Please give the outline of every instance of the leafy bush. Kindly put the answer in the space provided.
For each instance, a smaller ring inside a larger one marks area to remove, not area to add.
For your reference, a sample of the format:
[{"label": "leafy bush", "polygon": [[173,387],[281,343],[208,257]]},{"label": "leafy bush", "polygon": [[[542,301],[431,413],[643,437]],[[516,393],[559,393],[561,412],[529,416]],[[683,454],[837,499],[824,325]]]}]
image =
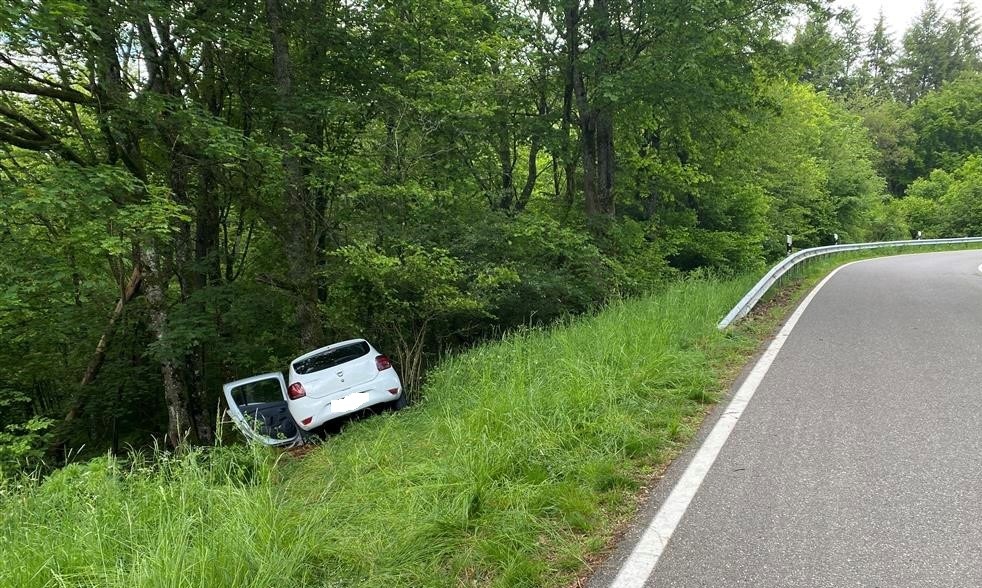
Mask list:
[{"label": "leafy bush", "polygon": [[50,428],[54,424],[53,420],[41,417],[34,417],[22,423],[8,424],[0,431],[0,487],[6,481],[25,471],[29,471],[39,465],[46,451]]},{"label": "leafy bush", "polygon": [[982,167],[982,156],[974,155],[967,158],[963,164],[952,171],[934,170],[929,176],[917,179],[908,188],[907,195],[890,203],[898,219],[910,234],[907,238],[921,231],[924,237],[957,237],[982,235]]}]

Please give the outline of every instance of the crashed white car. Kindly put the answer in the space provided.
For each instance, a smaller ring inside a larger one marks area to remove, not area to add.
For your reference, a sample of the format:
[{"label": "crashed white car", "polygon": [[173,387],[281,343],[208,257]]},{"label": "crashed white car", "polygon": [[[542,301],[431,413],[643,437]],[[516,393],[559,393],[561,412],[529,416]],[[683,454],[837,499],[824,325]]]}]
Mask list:
[{"label": "crashed white car", "polygon": [[299,442],[303,431],[311,431],[331,420],[371,406],[386,403],[399,410],[407,404],[401,382],[389,359],[362,338],[328,345],[291,361],[287,383],[282,373],[274,372],[250,377],[225,384],[223,388],[231,418],[248,438],[270,445],[292,445]]}]

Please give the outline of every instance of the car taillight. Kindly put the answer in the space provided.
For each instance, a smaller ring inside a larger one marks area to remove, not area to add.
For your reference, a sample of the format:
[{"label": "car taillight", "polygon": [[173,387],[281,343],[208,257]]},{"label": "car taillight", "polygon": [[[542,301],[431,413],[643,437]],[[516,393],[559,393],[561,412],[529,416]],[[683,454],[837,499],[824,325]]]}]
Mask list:
[{"label": "car taillight", "polygon": [[384,355],[380,355],[375,358],[376,365],[379,372],[383,371],[392,367],[390,360]]},{"label": "car taillight", "polygon": [[288,395],[290,399],[295,400],[306,396],[306,392],[304,388],[301,383],[297,382],[292,384],[288,388]]}]

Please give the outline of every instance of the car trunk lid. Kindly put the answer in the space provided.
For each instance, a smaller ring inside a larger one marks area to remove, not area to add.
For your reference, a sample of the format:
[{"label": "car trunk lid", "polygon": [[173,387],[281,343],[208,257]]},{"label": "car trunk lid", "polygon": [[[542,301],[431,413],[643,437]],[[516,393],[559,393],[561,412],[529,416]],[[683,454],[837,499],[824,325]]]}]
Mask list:
[{"label": "car trunk lid", "polygon": [[296,359],[292,364],[292,381],[301,383],[308,397],[321,398],[344,392],[373,380],[378,374],[375,358],[377,354],[365,340],[342,343],[318,350]]}]

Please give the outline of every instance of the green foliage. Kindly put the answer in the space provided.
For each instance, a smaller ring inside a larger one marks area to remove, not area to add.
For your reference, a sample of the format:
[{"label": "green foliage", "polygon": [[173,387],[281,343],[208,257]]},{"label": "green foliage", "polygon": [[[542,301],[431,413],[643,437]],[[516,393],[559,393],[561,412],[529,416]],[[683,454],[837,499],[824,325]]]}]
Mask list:
[{"label": "green foliage", "polygon": [[860,119],[829,99],[802,85],[781,85],[773,87],[771,96],[779,115],[767,118],[768,124],[759,126],[756,133],[746,135],[747,149],[764,150],[758,167],[748,170],[763,186],[770,199],[768,246],[770,256],[778,256],[783,250],[784,234],[792,234],[797,247],[809,247],[831,243],[833,233],[838,233],[842,242],[861,241],[866,237],[869,210],[884,192],[883,180],[876,174],[871,162],[873,151]]},{"label": "green foliage", "polygon": [[952,169],[977,147],[975,106],[980,98],[974,94],[980,63],[980,32],[976,10],[970,2],[962,1],[947,14],[936,0],[926,0],[918,17],[902,35],[902,48],[896,47],[886,26],[882,11],[872,30],[864,37],[852,11],[830,12],[823,9],[811,11],[807,20],[799,27],[791,48],[799,58],[800,78],[832,96],[841,98],[850,109],[861,114],[877,147],[876,168],[886,181],[891,194],[901,196],[912,181],[936,168]]},{"label": "green foliage", "polygon": [[[19,403],[1,424],[21,430],[35,418],[54,420],[51,457],[84,444],[93,454],[129,443],[139,447],[166,431],[172,444],[186,434],[208,444],[224,380],[280,368],[291,357],[333,340],[364,335],[394,357],[405,380],[415,388],[435,358],[502,333],[591,311],[613,300],[656,292],[685,271],[730,275],[758,268],[783,255],[786,232],[802,247],[907,232],[915,225],[955,231],[942,209],[966,199],[936,197],[936,207],[883,202],[883,175],[894,195],[936,166],[953,171],[973,150],[973,77],[966,76],[922,100],[912,111],[888,98],[904,72],[883,29],[865,44],[854,15],[809,2],[810,18],[789,44],[782,30],[801,2],[673,0],[667,4],[546,2],[531,7],[466,0],[354,5],[316,2],[160,2],[14,2],[0,13],[3,65],[0,77],[0,332],[0,398]],[[957,71],[974,68],[971,12],[940,21],[957,40]]]},{"label": "green foliage", "polygon": [[[750,280],[700,280],[695,276],[744,275],[783,255],[786,232],[802,247],[852,241],[982,233],[978,29],[966,2],[948,19],[929,3],[897,52],[881,21],[866,42],[853,12],[832,13],[826,2],[678,0],[657,3],[552,1],[530,5],[480,0],[368,3],[14,0],[0,10],[0,395],[0,584],[156,585],[173,583],[176,568],[194,585],[548,585],[570,577],[611,533],[644,469],[665,462],[717,391],[721,365],[747,350],[712,327]],[[281,367],[314,345],[363,336],[394,358],[407,389],[424,402],[405,414],[357,422],[298,470],[274,468],[269,453],[253,448],[190,449],[139,457],[155,439],[213,441],[223,382]],[[104,457],[33,480],[84,446],[86,456],[135,447],[129,464]],[[810,16],[789,44],[782,28],[806,3]],[[606,307],[608,311],[561,327],[549,326]]]},{"label": "green foliage", "polygon": [[954,59],[959,42],[958,31],[954,23],[946,18],[942,7],[934,0],[925,0],[920,14],[903,37],[904,52],[900,65],[903,71],[899,94],[910,105],[928,92],[940,88],[944,82],[953,78],[958,73],[960,64]]},{"label": "green foliage", "polygon": [[876,203],[871,211],[869,231],[870,239],[876,241],[887,241],[911,239],[916,236],[916,230],[913,234],[904,213],[898,205],[899,201],[886,197],[881,201]]},{"label": "green foliage", "polygon": [[[717,396],[729,371],[756,347],[748,338],[717,332],[715,322],[757,276],[745,276],[729,281],[689,279],[672,284],[656,297],[614,304],[599,314],[547,329],[528,329],[453,357],[434,370],[423,392],[426,402],[402,412],[363,419],[300,460],[253,445],[188,450],[181,454],[134,455],[129,462],[103,458],[65,467],[43,481],[25,481],[22,488],[0,487],[0,585],[30,588],[69,578],[82,586],[153,586],[172,582],[177,572],[184,583],[213,587],[323,584],[342,586],[457,586],[464,583],[511,586],[567,586],[581,571],[585,558],[596,556],[634,507],[634,494],[652,470],[664,465],[692,435],[707,403]],[[395,267],[399,261],[373,261]]]},{"label": "green foliage", "polygon": [[944,211],[944,218],[943,225],[947,234],[953,236],[973,236],[982,234],[982,156],[970,156],[967,161],[953,173],[952,181],[945,194],[938,200]]},{"label": "green foliage", "polygon": [[982,74],[967,74],[945,85],[940,91],[929,94],[919,101],[909,112],[910,123],[915,132],[915,162],[910,174],[911,179],[922,176],[937,168],[951,171],[958,167],[971,155],[980,153],[982,149]]},{"label": "green foliage", "polygon": [[860,114],[873,142],[875,149],[873,156],[875,168],[881,177],[885,178],[889,192],[894,195],[902,195],[908,182],[909,171],[915,156],[914,148],[915,132],[907,115],[907,108],[900,103],[892,100],[875,99],[862,103],[854,103],[855,110]]},{"label": "green foliage", "polygon": [[[858,15],[852,8],[835,13],[823,6],[813,7],[804,23],[797,28],[790,49],[797,56],[797,61],[802,70],[799,79],[812,85],[817,89],[836,96],[852,96],[868,81],[862,71],[863,39]],[[875,54],[881,61],[890,58],[884,54],[890,50],[885,47],[878,47]],[[886,44],[885,39],[877,39],[877,43]]]},{"label": "green foliage", "polygon": [[895,199],[889,206],[899,225],[907,228],[913,236],[919,229],[925,237],[951,237],[974,236],[982,233],[982,156],[974,155],[968,158],[963,165],[949,173],[943,170],[935,170],[928,176],[914,181],[903,198]]},{"label": "green foliage", "polygon": [[[6,425],[4,429],[0,430],[0,488],[7,478],[13,478],[22,471],[29,471],[39,467],[42,461],[48,438],[47,433],[54,423],[51,419],[36,417],[32,417],[24,422]],[[17,398],[5,390],[4,402],[9,405],[10,401]]]},{"label": "green foliage", "polygon": [[865,69],[863,76],[868,85],[868,91],[870,95],[881,99],[889,99],[894,93],[894,87],[896,76],[896,66],[895,59],[897,51],[894,41],[887,28],[884,10],[881,8],[877,21],[866,43]]}]

